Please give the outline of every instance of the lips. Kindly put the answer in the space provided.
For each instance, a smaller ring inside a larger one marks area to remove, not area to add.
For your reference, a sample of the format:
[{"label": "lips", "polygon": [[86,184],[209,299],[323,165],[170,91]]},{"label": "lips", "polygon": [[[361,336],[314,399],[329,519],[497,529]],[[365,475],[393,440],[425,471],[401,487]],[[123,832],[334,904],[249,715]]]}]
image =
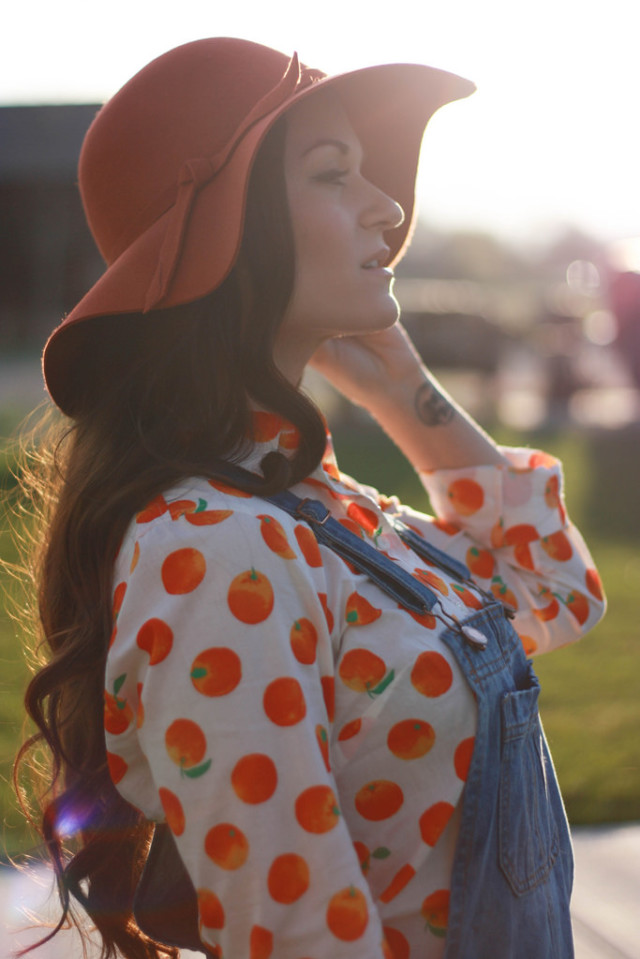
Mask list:
[{"label": "lips", "polygon": [[375,253],[360,265],[362,269],[373,270],[382,268],[388,260],[390,252],[389,248],[385,246]]}]

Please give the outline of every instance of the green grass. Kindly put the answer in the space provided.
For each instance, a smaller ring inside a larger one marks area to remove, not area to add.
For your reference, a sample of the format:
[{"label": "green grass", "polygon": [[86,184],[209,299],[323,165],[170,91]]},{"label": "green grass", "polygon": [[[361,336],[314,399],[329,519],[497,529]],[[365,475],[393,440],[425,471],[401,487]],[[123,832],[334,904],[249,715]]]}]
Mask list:
[{"label": "green grass", "polygon": [[[638,527],[637,477],[640,473],[640,443],[622,434],[571,434],[529,438],[529,444],[557,453],[564,461],[570,511],[587,538],[602,575],[609,600],[609,611],[604,621],[581,642],[535,660],[542,683],[541,712],[572,823],[597,823],[640,819],[640,750],[637,745],[640,722],[640,656],[637,638],[637,597],[640,591],[640,554],[637,547]],[[0,815],[3,826],[3,846],[12,855],[32,847],[33,840],[18,813],[9,783],[12,758],[21,739],[23,716],[21,701],[28,674],[24,662],[20,637],[0,602]],[[334,433],[340,466],[347,472],[419,508],[429,510],[427,495],[392,443],[377,431],[339,429]],[[16,556],[0,511],[0,557],[11,562]],[[499,436],[504,443],[514,439],[506,434]],[[0,589],[6,588],[6,577],[0,577]]]}]

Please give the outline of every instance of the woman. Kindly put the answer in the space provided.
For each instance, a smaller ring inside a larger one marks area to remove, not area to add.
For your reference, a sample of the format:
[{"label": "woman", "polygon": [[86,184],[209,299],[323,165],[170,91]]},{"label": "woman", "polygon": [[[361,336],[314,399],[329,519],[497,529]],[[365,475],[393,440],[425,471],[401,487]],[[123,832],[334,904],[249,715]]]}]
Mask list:
[{"label": "woman", "polygon": [[[198,940],[208,955],[234,957],[566,957],[572,955],[568,907],[572,869],[566,821],[536,713],[537,683],[524,656],[578,639],[603,613],[600,583],[585,545],[565,515],[558,462],[541,452],[499,449],[440,389],[399,326],[390,268],[404,248],[411,221],[417,156],[424,127],[435,108],[472,91],[467,81],[424,67],[392,64],[327,79],[274,51],[238,40],[203,40],[172,50],[141,71],[99,112],[83,146],[79,178],[87,215],[109,269],[46,344],[43,370],[52,399],[70,417],[39,574],[40,616],[52,659],[28,688],[27,705],[54,757],[54,789],[46,796],[42,827],[59,868],[64,909],[71,893],[90,911],[110,955],[159,956],[168,950],[141,933],[131,908],[145,928],[174,946]],[[339,473],[321,415],[298,386],[309,361],[377,418],[420,474],[439,518],[421,515]],[[147,911],[155,861],[139,883],[153,823],[168,823],[197,908],[187,938],[175,874],[163,877],[165,916]],[[64,840],[75,841],[76,858],[63,859]]]}]

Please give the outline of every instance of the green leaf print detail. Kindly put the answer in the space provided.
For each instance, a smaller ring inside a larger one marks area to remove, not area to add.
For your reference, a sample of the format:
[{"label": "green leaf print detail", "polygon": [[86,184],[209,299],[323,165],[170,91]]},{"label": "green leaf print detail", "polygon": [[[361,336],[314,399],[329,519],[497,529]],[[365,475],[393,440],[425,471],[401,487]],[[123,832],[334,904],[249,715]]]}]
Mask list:
[{"label": "green leaf print detail", "polygon": [[375,688],[371,690],[367,690],[369,696],[372,698],[375,696],[379,695],[388,687],[395,677],[395,670],[392,669]]},{"label": "green leaf print detail", "polygon": [[373,858],[382,860],[387,858],[391,855],[391,851],[385,847],[379,847],[371,853]]},{"label": "green leaf print detail", "polygon": [[208,670],[204,667],[196,667],[191,671],[190,675],[192,679],[198,679],[206,677],[208,674]]},{"label": "green leaf print detail", "polygon": [[115,697],[117,697],[119,692],[126,680],[126,674],[122,674],[114,680],[113,688]]},{"label": "green leaf print detail", "polygon": [[446,936],[447,930],[446,928],[441,928],[434,926],[427,922],[427,927],[431,933],[435,936],[439,938],[443,938]]},{"label": "green leaf print detail", "polygon": [[181,773],[183,775],[193,779],[198,778],[206,773],[210,767],[212,760],[210,759],[198,766],[188,769],[182,768]]},{"label": "green leaf print detail", "polygon": [[203,512],[207,507],[207,501],[199,497],[197,506],[194,512]]}]

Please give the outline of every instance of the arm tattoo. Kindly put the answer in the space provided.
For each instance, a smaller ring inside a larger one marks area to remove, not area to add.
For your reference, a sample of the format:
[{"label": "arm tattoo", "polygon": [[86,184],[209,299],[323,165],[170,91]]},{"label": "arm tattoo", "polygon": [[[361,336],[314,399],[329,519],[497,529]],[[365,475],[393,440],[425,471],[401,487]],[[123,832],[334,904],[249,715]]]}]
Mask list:
[{"label": "arm tattoo", "polygon": [[446,424],[453,418],[455,410],[445,397],[429,382],[425,382],[418,389],[415,396],[415,407],[418,418],[421,422],[430,427]]}]

